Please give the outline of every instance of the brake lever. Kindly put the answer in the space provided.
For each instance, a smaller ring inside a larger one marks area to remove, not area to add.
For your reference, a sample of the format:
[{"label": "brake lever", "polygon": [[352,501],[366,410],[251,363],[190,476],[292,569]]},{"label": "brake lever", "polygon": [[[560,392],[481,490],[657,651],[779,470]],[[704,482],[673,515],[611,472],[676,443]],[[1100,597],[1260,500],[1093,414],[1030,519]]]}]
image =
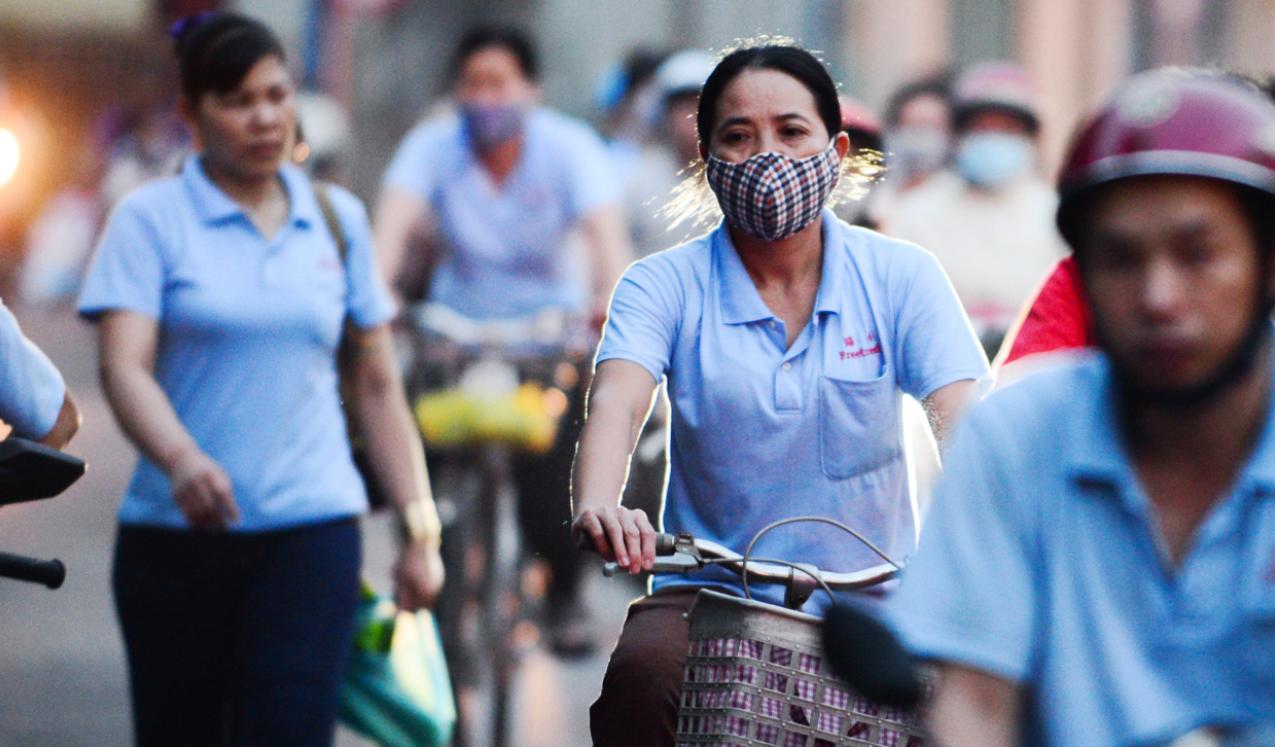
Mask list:
[{"label": "brake lever", "polygon": [[[696,553],[694,555],[678,550],[671,555],[665,556],[657,556],[649,573],[685,573],[703,568],[704,564],[703,558]],[[625,572],[625,568],[615,561],[605,562],[603,569],[604,576],[609,577]]]}]

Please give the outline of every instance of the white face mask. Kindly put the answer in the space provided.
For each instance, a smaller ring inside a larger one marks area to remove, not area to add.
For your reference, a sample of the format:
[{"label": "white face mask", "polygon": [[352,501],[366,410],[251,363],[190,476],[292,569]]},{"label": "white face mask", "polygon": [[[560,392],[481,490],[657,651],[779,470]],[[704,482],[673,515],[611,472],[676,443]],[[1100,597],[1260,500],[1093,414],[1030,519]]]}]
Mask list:
[{"label": "white face mask", "polygon": [[909,126],[886,132],[884,143],[888,173],[895,173],[905,181],[914,177],[924,176],[941,168],[947,160],[950,146],[950,138],[945,130],[931,127]]},{"label": "white face mask", "polygon": [[1034,164],[1034,142],[1026,136],[1001,132],[976,132],[964,137],[959,145],[956,157],[956,169],[970,183],[982,188],[993,188],[1007,184],[1027,173]]}]

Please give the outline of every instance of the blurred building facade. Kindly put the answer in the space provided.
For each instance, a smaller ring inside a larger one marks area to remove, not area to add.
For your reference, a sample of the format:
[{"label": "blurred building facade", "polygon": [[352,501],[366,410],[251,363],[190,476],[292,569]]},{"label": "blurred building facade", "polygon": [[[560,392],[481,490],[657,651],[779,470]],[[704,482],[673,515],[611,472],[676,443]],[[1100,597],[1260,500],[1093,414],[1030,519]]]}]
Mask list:
[{"label": "blurred building facade", "polygon": [[[307,85],[331,92],[351,110],[354,135],[347,170],[351,185],[366,198],[374,198],[381,171],[399,138],[447,88],[447,69],[453,45],[466,26],[481,21],[504,21],[525,26],[539,42],[543,57],[543,84],[546,102],[579,116],[593,117],[593,90],[600,73],[634,46],[729,48],[736,40],[763,34],[785,35],[821,52],[845,90],[876,106],[899,84],[919,74],[984,59],[1011,59],[1021,62],[1039,81],[1046,111],[1045,156],[1052,164],[1077,116],[1127,73],[1159,64],[1210,64],[1265,77],[1275,72],[1275,3],[1270,0],[790,0],[377,0],[60,0],[48,3],[25,0],[0,0],[0,98],[27,109],[40,126],[41,153],[32,152],[27,169],[41,173],[24,187],[30,201],[73,168],[73,140],[89,127],[95,110],[120,102],[172,99],[176,81],[163,31],[169,18],[213,7],[233,7],[262,18],[279,31],[293,52],[293,63]],[[23,204],[14,191],[20,179],[0,190],[0,206]],[[0,243],[12,231],[0,224]]]}]

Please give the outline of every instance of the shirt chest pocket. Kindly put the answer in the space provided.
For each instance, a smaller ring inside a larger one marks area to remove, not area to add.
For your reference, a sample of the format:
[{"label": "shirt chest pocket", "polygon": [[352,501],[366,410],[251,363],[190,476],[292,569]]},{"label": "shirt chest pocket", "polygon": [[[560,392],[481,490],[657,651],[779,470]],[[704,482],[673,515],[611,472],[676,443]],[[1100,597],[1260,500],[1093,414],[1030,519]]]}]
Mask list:
[{"label": "shirt chest pocket", "polygon": [[868,380],[844,380],[821,376],[818,383],[819,389],[818,433],[821,467],[826,476],[835,480],[851,478],[883,467],[901,456],[900,415],[899,395],[893,377],[887,369],[881,376]]}]

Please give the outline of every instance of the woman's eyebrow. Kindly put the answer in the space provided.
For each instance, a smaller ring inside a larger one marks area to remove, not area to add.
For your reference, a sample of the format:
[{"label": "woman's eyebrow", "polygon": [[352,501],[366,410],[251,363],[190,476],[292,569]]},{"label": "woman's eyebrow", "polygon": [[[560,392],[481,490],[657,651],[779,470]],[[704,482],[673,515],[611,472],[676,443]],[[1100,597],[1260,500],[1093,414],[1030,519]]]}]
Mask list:
[{"label": "woman's eyebrow", "polygon": [[737,116],[728,117],[718,124],[716,129],[721,130],[737,124],[750,124],[752,120],[747,117],[736,115]]},{"label": "woman's eyebrow", "polygon": [[782,121],[792,119],[799,119],[803,121],[810,121],[808,117],[798,112],[788,112],[790,113],[781,114],[774,117],[775,121]]}]

